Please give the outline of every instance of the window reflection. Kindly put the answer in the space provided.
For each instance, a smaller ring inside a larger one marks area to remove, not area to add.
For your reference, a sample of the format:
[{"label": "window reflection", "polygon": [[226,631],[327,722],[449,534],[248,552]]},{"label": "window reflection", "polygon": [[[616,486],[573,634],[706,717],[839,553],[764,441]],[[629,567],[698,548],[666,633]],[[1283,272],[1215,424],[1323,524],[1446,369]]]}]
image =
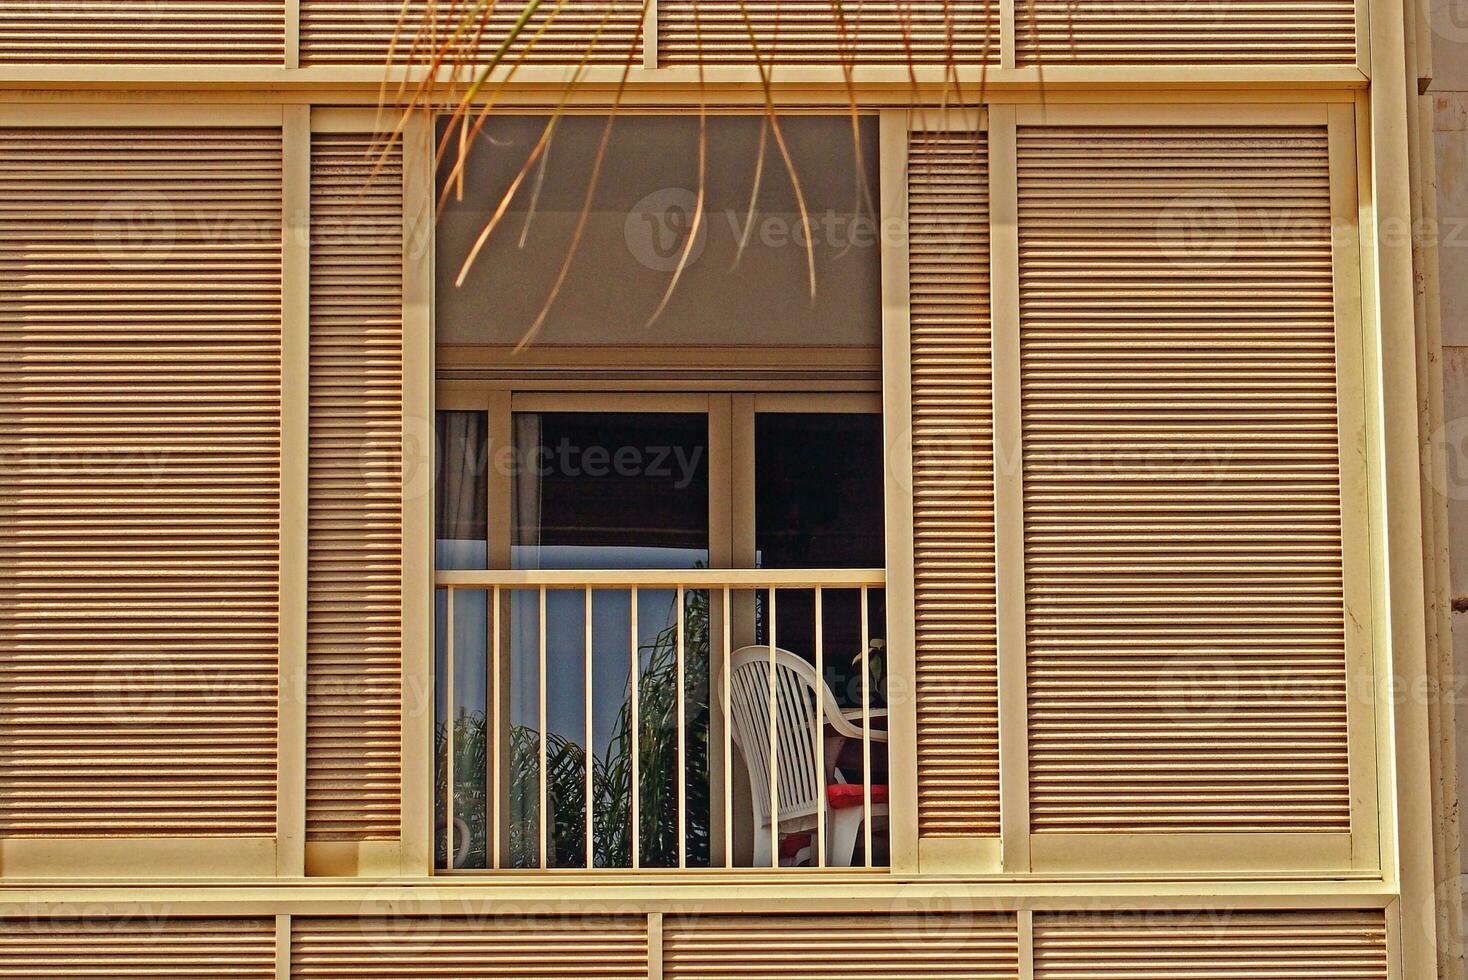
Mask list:
[{"label": "window reflection", "polygon": [[[516,413],[512,556],[514,568],[555,569],[691,568],[708,565],[709,507],[707,416],[689,413],[567,413]],[[677,759],[676,687],[677,592],[641,589],[637,595],[639,864],[648,867],[677,865],[677,779],[688,778],[688,851],[707,864],[708,812],[707,763],[691,757],[683,768]],[[633,734],[631,730],[632,593],[616,589],[592,595],[591,674],[592,863],[599,867],[630,867]],[[586,769],[588,757],[585,593],[578,590],[546,593],[545,678],[551,679],[546,700],[547,867],[586,866]],[[540,702],[541,654],[539,594],[516,591],[509,602],[511,627],[509,865],[539,867]],[[707,743],[707,597],[685,592],[684,659],[685,705],[705,705],[689,712],[684,743]]]},{"label": "window reflection", "polygon": [[514,417],[515,455],[513,568],[688,568],[708,563],[709,505],[707,417],[701,414],[637,413],[517,413]]},{"label": "window reflection", "polygon": [[[876,413],[762,413],[756,416],[756,541],[758,565],[763,568],[881,568],[884,564],[884,524],[882,420]],[[854,590],[828,590],[823,598],[824,679],[841,705],[856,708],[861,702],[860,654],[862,647],[860,593]],[[815,614],[813,594],[805,590],[787,590],[776,602],[776,635],[778,644],[814,664]],[[876,644],[868,661],[882,661],[885,632],[885,594],[877,589],[869,594],[868,640]],[[872,684],[877,688],[874,703],[885,704],[883,667],[878,666]],[[757,642],[768,642],[763,600],[759,607]]]},{"label": "window reflection", "polygon": [[[484,820],[487,770],[485,763],[486,661],[484,655],[488,642],[488,600],[485,591],[457,591],[450,625],[448,592],[436,594],[436,696],[435,700],[436,762],[435,788],[438,823],[435,835],[439,866],[448,867],[447,806],[449,771],[446,755],[449,719],[453,719],[455,756],[453,763],[456,825],[453,835],[456,867],[485,867],[488,839]],[[438,569],[487,569],[488,463],[488,413],[481,411],[440,411],[436,417],[439,472],[435,487],[435,562]],[[448,657],[450,627],[453,635],[454,664],[451,672]],[[442,682],[452,673],[453,685]]]},{"label": "window reflection", "polygon": [[[710,653],[720,651],[726,621],[733,649],[775,641],[796,658],[814,664],[817,635],[822,639],[822,670],[800,698],[828,689],[834,700],[820,739],[830,751],[813,797],[779,817],[780,860],[812,864],[812,815],[835,783],[848,790],[874,784],[870,828],[874,863],[886,864],[885,611],[882,588],[825,587],[819,622],[811,586],[779,589],[774,623],[766,588],[702,589],[674,589],[609,585],[596,588],[501,588],[496,610],[486,590],[460,589],[438,600],[439,866],[462,868],[676,868],[682,856],[690,868],[724,864],[726,829],[733,823],[732,867],[770,860],[770,808],[759,809],[746,764],[744,748],[759,754],[768,720],[738,735],[729,760],[732,800],[723,800],[724,738],[709,708],[720,703]],[[518,569],[688,569],[708,566],[710,551],[708,417],[701,413],[517,413],[506,420],[514,441],[502,479],[511,567]],[[756,415],[753,511],[757,563],[764,568],[880,568],[883,562],[881,422],[877,415],[788,413]],[[439,568],[486,568],[489,505],[485,413],[444,412],[438,417],[445,470],[437,491]],[[778,769],[794,777],[816,779],[812,759],[794,760],[783,740]],[[867,762],[858,731],[864,702],[876,728]],[[862,862],[832,831],[831,864]],[[853,718],[843,733],[830,719]]]}]

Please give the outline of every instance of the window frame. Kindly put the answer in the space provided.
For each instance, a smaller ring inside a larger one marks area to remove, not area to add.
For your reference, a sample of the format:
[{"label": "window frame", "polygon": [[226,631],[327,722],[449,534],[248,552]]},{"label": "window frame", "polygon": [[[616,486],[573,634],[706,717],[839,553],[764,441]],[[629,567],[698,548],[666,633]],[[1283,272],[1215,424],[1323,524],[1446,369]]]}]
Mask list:
[{"label": "window frame", "polygon": [[[494,463],[513,450],[513,415],[518,412],[625,412],[705,414],[709,422],[709,566],[718,569],[755,569],[755,418],[761,411],[787,413],[882,413],[881,394],[872,390],[799,391],[781,390],[778,384],[759,391],[628,391],[624,383],[612,388],[593,382],[547,390],[525,382],[449,380],[437,382],[435,411],[473,411],[486,413],[488,476],[485,480],[489,570],[511,568],[512,488],[508,468]],[[711,758],[711,810],[726,813],[721,759]],[[509,617],[501,615],[500,672],[507,677],[512,646],[508,641]],[[432,868],[431,873],[439,877],[470,874],[503,874],[506,870]],[[711,713],[710,741],[722,743],[723,725],[716,712]],[[906,807],[894,789],[890,818],[894,826]],[[890,705],[889,729],[899,731],[905,711]],[[509,684],[500,691],[502,717],[508,717]],[[503,835],[508,828],[508,815],[502,808],[495,820]],[[715,864],[723,859],[721,834],[711,855]],[[910,797],[911,823],[915,827],[916,795]],[[432,678],[430,690],[437,690],[438,681]],[[501,785],[507,785],[505,773],[501,772]]]},{"label": "window frame", "polygon": [[[1263,95],[1250,101],[1071,96],[1041,105],[1028,93],[993,92],[981,111],[879,108],[879,191],[882,222],[905,220],[906,145],[910,129],[986,127],[991,134],[991,285],[997,401],[1009,403],[1012,419],[996,418],[996,438],[1018,445],[1018,375],[998,367],[1018,360],[1018,254],[1014,206],[1014,129],[1019,125],[1288,125],[1303,122],[1329,125],[1336,280],[1342,447],[1348,614],[1357,635],[1348,651],[1352,833],[1310,845],[1303,835],[1251,835],[1225,840],[1197,834],[1164,841],[1156,835],[1107,835],[1145,873],[1209,874],[1263,873],[1377,875],[1386,859],[1380,848],[1392,825],[1389,807],[1378,807],[1378,780],[1390,778],[1392,713],[1386,651],[1390,646],[1380,604],[1386,497],[1369,470],[1377,457],[1359,442],[1377,422],[1381,393],[1372,386],[1368,368],[1382,354],[1371,341],[1370,280],[1362,281],[1363,259],[1379,247],[1358,221],[1370,205],[1369,157],[1361,138],[1360,100],[1349,92]],[[727,398],[732,440],[739,437],[733,420],[757,398],[781,399],[814,389],[875,394],[882,399],[886,494],[889,671],[896,677],[914,674],[911,459],[902,455],[911,424],[906,245],[899,236],[882,235],[883,339],[878,373],[862,351],[846,352],[829,371],[782,376],[768,357],[732,349],[716,353],[717,368],[692,379],[679,375],[675,359],[657,360],[641,379],[628,369],[644,352],[613,351],[603,374],[592,367],[603,351],[592,348],[542,351],[522,362],[526,369],[496,368],[494,352],[441,348],[439,398],[458,399],[468,390],[553,393],[700,392]],[[902,757],[916,739],[916,705],[892,705],[892,796],[914,804],[892,810],[892,872],[995,875],[1094,873],[1094,838],[1039,843],[1025,825],[1028,802],[1022,564],[1005,556],[1023,553],[1020,475],[996,473],[996,493],[1008,498],[999,516],[1000,616],[1007,621],[1000,657],[1002,825],[999,838],[919,839],[916,824],[916,760]],[[730,508],[731,540],[752,540],[752,514],[742,518]],[[1198,852],[1216,856],[1203,867]]]}]

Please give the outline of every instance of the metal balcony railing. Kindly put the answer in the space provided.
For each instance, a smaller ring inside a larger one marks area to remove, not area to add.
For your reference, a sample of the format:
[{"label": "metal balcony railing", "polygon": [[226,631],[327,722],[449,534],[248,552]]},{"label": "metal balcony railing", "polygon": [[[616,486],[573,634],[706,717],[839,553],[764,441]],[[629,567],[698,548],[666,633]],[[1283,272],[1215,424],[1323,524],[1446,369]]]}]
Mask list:
[{"label": "metal balcony railing", "polygon": [[[438,571],[439,592],[438,859],[443,870],[594,870],[875,867],[881,865],[887,813],[885,708],[877,705],[884,644],[873,640],[873,624],[881,631],[884,572],[879,569],[793,570]],[[835,632],[843,649],[833,652],[828,636]]]}]

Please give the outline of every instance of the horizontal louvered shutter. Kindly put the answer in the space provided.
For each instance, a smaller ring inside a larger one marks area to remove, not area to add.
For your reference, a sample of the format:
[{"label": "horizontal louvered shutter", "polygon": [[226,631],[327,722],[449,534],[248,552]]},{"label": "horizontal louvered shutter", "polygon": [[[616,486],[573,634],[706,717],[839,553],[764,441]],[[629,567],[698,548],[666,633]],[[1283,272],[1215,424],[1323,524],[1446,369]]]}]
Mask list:
[{"label": "horizontal louvered shutter", "polygon": [[649,969],[647,921],[644,916],[606,917],[524,918],[489,916],[471,918],[398,916],[390,918],[293,918],[290,962],[292,980],[351,977],[355,980],[397,980],[404,977],[451,977],[463,980],[517,980],[531,975],[540,980],[645,980]]},{"label": "horizontal louvered shutter", "polygon": [[282,149],[279,129],[0,130],[0,289],[7,313],[0,325],[0,553],[0,836],[273,836],[275,832],[280,501]]},{"label": "horizontal louvered shutter", "polygon": [[921,836],[996,836],[999,830],[999,790],[992,374],[989,295],[988,145],[985,132],[914,131],[909,135],[908,164],[909,249],[919,830]]},{"label": "horizontal louvered shutter", "polygon": [[1327,135],[1325,128],[1020,128],[1018,150],[1024,528],[1031,824],[1035,833],[1347,833],[1350,829],[1341,501]]},{"label": "horizontal louvered shutter", "polygon": [[400,144],[386,151],[369,137],[316,133],[312,146],[308,587],[307,835],[310,840],[396,840],[400,837],[401,755],[402,558],[403,157]]},{"label": "horizontal louvered shutter", "polygon": [[68,980],[138,980],[274,980],[276,968],[275,919],[190,918],[160,918],[150,913],[116,918],[0,920],[0,978],[25,978],[56,977]]},{"label": "horizontal louvered shutter", "polygon": [[483,4],[406,0],[301,0],[301,61],[303,65],[348,64],[373,66],[434,63],[441,54],[447,64],[469,61],[471,49],[477,48],[479,61],[486,62],[503,49],[502,63],[509,66],[523,59],[525,64],[604,64],[641,66],[641,34],[644,8],[641,0],[567,0],[540,4],[518,32],[515,25],[526,8],[522,3],[504,2]]},{"label": "horizontal louvered shutter", "polygon": [[1353,0],[1233,0],[1196,4],[1179,3],[1174,0],[1122,0],[1104,3],[1092,0],[1017,0],[1015,9],[1017,54],[1019,65],[1106,64],[1135,66],[1202,65],[1217,66],[1274,64],[1282,66],[1321,65],[1353,66],[1356,60],[1355,6]]},{"label": "horizontal louvered shutter", "polygon": [[660,0],[657,8],[659,62],[664,65],[764,62],[768,64],[953,64],[998,63],[999,57],[999,3],[980,0],[883,0],[847,5],[815,0]]},{"label": "horizontal louvered shutter", "polygon": [[1129,913],[1035,914],[1033,933],[1035,980],[1151,980],[1155,978],[1207,977],[1222,980],[1387,980],[1387,957],[1384,914],[1380,911],[1245,912],[1234,910]]},{"label": "horizontal louvered shutter", "polygon": [[975,980],[1015,980],[1019,976],[1017,926],[1013,915],[935,912],[918,915],[751,915],[666,917],[663,928],[663,976],[668,980],[744,980],[841,977],[845,980],[897,980],[949,976]]},{"label": "horizontal louvered shutter", "polygon": [[0,64],[36,63],[154,65],[205,64],[283,65],[284,61],[285,0],[148,0],[142,3],[119,0],[0,0]]}]

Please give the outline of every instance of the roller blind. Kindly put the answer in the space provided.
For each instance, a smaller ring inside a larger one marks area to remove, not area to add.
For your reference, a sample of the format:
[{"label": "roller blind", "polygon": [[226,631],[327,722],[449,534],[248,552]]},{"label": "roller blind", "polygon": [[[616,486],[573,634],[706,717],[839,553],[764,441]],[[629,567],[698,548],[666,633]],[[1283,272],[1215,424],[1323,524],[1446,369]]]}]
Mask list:
[{"label": "roller blind", "polygon": [[909,134],[907,186],[910,228],[909,247],[919,832],[921,836],[995,836],[999,830],[999,788],[992,375],[989,294],[988,136],[983,132],[915,131]]},{"label": "roller blind", "polygon": [[1018,149],[1024,529],[1031,825],[1035,833],[1347,833],[1350,828],[1341,487],[1327,134],[1323,127],[1020,127]]},{"label": "roller blind", "polygon": [[839,64],[954,64],[998,63],[1000,2],[977,0],[881,0],[849,5],[834,4],[826,0],[662,0],[657,4],[659,61],[666,65],[706,63]]},{"label": "roller blind", "polygon": [[352,977],[361,980],[396,980],[403,977],[472,977],[478,980],[517,980],[530,974],[546,980],[604,980],[648,978],[648,935],[644,916],[612,917],[520,918],[508,916],[475,917],[297,918],[292,920],[291,977],[295,979]]},{"label": "roller blind", "polygon": [[151,915],[136,915],[111,920],[92,917],[80,920],[34,918],[0,924],[0,978],[64,977],[73,980],[158,980],[165,978],[229,977],[233,980],[274,980],[276,965],[275,919],[199,919],[177,918],[161,919]]},{"label": "roller blind", "polygon": [[1271,980],[1346,980],[1385,980],[1388,974],[1384,914],[1379,911],[1243,912],[1209,911],[1075,914],[1039,913],[1034,918],[1034,980],[1085,980],[1103,976],[1111,980],[1146,980],[1157,977],[1267,978]]},{"label": "roller blind", "polygon": [[308,496],[307,837],[316,840],[396,840],[400,837],[402,609],[403,156],[400,145],[385,153],[369,136],[315,134],[312,142],[309,492]]},{"label": "roller blind", "polygon": [[0,553],[0,836],[273,836],[275,832],[280,501],[282,150],[279,129],[0,130],[0,288],[7,313],[0,324]]},{"label": "roller blind", "polygon": [[285,0],[149,0],[143,3],[112,0],[0,0],[0,64],[41,63],[155,65],[204,64],[284,65],[285,27]]},{"label": "roller blind", "polygon": [[737,977],[743,980],[840,977],[852,980],[895,980],[950,976],[974,980],[1018,980],[1018,940],[1015,916],[935,912],[921,915],[748,915],[665,917],[662,959],[665,980],[690,980],[701,977]]}]

